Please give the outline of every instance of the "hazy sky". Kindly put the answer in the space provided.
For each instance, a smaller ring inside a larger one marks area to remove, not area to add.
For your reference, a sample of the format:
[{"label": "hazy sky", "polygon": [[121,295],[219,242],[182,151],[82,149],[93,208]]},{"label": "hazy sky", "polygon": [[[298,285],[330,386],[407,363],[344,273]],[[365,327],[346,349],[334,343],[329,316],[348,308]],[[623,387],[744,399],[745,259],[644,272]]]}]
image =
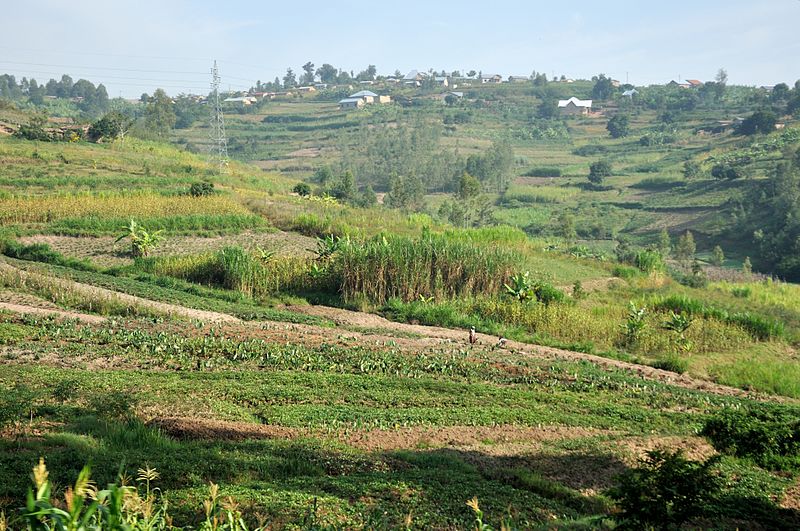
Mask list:
[{"label": "hazy sky", "polygon": [[711,80],[720,67],[727,68],[730,83],[761,85],[800,79],[800,0],[676,0],[652,2],[622,0],[561,2],[532,0],[367,2],[348,0],[254,1],[118,0],[45,0],[32,3],[13,0],[3,3],[0,45],[0,72],[32,77],[41,82],[64,73],[106,84],[110,95],[136,96],[162,85],[169,93],[207,91],[211,61],[218,59],[225,88],[248,88],[258,79],[267,81],[283,75],[290,65],[297,73],[308,60],[319,66],[325,62],[357,72],[374,63],[381,74],[414,69],[476,70],[507,75],[529,75],[532,70],[578,78],[603,73],[637,84],[662,83],[678,77]]}]

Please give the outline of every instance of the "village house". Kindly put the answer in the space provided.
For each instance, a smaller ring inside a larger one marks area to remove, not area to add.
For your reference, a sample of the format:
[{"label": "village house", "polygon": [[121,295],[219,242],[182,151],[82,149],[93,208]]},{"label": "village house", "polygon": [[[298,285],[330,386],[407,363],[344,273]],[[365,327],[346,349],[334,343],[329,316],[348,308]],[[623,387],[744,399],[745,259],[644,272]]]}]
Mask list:
[{"label": "village house", "polygon": [[530,77],[524,76],[509,76],[508,81],[511,83],[525,83],[531,81]]},{"label": "village house", "polygon": [[636,95],[639,93],[636,89],[630,89],[625,91],[622,94],[622,96],[631,99]]},{"label": "village house", "polygon": [[689,79],[685,81],[688,83],[689,87],[698,88],[704,85],[702,81],[694,79]]},{"label": "village house", "polygon": [[497,84],[502,83],[502,76],[498,74],[493,75],[481,75],[481,83],[486,84]]},{"label": "village house", "polygon": [[420,87],[424,78],[424,76],[420,74],[417,70],[411,70],[403,79],[403,84],[413,86]]},{"label": "village house", "polygon": [[371,91],[363,90],[349,96],[348,99],[359,98],[363,99],[364,103],[368,104],[370,103],[374,103],[378,95]]},{"label": "village house", "polygon": [[357,109],[365,105],[364,99],[360,98],[346,98],[338,101],[339,109],[342,110]]},{"label": "village house", "polygon": [[450,83],[449,79],[446,77],[434,77],[434,79],[435,83],[444,87],[449,87]]},{"label": "village house", "polygon": [[575,97],[571,97],[569,100],[559,100],[558,105],[559,110],[562,114],[569,115],[584,115],[590,112],[592,105],[592,100],[581,100]]},{"label": "village house", "polygon": [[250,105],[258,101],[256,97],[252,96],[242,96],[240,97],[230,97],[223,100],[223,102],[228,103],[238,103],[244,106]]}]

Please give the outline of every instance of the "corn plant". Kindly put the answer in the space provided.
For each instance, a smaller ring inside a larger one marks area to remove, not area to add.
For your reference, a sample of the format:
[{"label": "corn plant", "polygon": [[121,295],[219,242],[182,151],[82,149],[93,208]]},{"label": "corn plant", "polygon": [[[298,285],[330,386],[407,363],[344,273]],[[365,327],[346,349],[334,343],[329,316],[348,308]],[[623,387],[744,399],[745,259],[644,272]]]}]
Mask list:
[{"label": "corn plant", "polygon": [[646,326],[647,307],[637,307],[633,301],[629,303],[627,319],[623,326],[623,343],[625,346],[632,347],[636,345],[640,339],[642,333]]},{"label": "corn plant", "polygon": [[143,227],[138,224],[135,220],[131,219],[125,233],[118,237],[115,243],[120,241],[126,238],[130,238],[131,244],[131,254],[135,257],[145,257],[149,255],[151,251],[161,243],[165,238],[162,236],[163,230],[149,232]]}]

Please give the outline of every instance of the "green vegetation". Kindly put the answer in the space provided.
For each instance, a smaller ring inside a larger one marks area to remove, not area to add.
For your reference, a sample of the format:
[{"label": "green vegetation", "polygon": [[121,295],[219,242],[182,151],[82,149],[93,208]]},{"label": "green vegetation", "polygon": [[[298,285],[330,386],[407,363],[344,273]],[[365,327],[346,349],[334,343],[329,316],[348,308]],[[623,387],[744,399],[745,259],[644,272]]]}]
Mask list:
[{"label": "green vegetation", "polygon": [[[7,529],[57,527],[80,519],[94,529],[124,518],[132,529],[196,529],[597,528],[659,526],[797,528],[798,427],[800,312],[798,287],[758,273],[794,278],[798,127],[787,111],[798,89],[780,88],[774,98],[757,89],[727,86],[723,77],[700,88],[648,87],[626,98],[608,77],[558,84],[537,73],[529,82],[465,86],[463,97],[442,98],[433,83],[388,88],[369,67],[358,75],[395,100],[343,113],[335,105],[347,90],[333,87],[226,109],[231,152],[239,160],[220,170],[197,154],[207,143],[203,106],[185,96],[171,100],[161,90],[110,113],[77,108],[67,79],[51,84],[59,102],[35,104],[41,86],[15,94],[0,118],[21,134],[0,138],[0,430],[0,521]],[[72,118],[92,124],[86,140],[25,110],[30,105],[68,107]],[[309,62],[278,85],[310,83],[318,72],[332,84],[355,76]],[[560,117],[554,100],[573,96],[596,99],[592,114]],[[26,505],[25,494],[33,466],[36,487]]]}]

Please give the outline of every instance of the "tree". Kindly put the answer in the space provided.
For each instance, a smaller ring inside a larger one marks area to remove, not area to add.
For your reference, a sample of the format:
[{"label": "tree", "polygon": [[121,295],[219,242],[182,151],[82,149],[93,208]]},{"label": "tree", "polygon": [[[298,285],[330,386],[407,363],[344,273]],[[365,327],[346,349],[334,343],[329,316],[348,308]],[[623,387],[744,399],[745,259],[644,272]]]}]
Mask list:
[{"label": "tree", "polygon": [[314,69],[315,65],[310,61],[305,64],[302,68],[304,70],[304,74],[302,80],[302,85],[310,85],[314,83],[314,75],[315,71]]},{"label": "tree", "polygon": [[666,257],[670,254],[672,247],[672,242],[669,233],[666,228],[662,228],[662,229],[659,235],[658,248],[660,253],[662,257]]},{"label": "tree", "polygon": [[395,174],[390,181],[390,191],[386,198],[386,204],[391,207],[407,210],[416,210],[421,206],[425,191],[424,186],[420,178],[413,174],[409,176],[400,176]]},{"label": "tree", "polygon": [[317,69],[316,73],[322,83],[330,84],[335,83],[338,73],[338,69],[333,66],[329,64],[325,63],[318,69]]},{"label": "tree", "polygon": [[117,138],[123,138],[133,121],[127,116],[117,111],[112,111],[93,123],[88,130],[88,135],[89,139],[95,142],[104,139],[109,140],[113,140]]},{"label": "tree", "polygon": [[697,162],[693,160],[686,160],[683,166],[683,174],[686,179],[693,179],[697,177],[701,174],[701,165]]},{"label": "tree", "polygon": [[688,229],[684,234],[680,236],[674,251],[675,256],[679,261],[687,263],[694,259],[696,251],[696,246],[693,235]]},{"label": "tree", "polygon": [[74,83],[72,79],[69,75],[63,74],[61,80],[57,85],[56,96],[60,98],[67,98],[71,97],[73,85]]},{"label": "tree", "polygon": [[789,99],[790,93],[790,89],[786,83],[780,83],[775,85],[770,95],[770,100],[774,103],[781,103]]},{"label": "tree", "polygon": [[737,133],[743,135],[752,135],[757,133],[768,134],[775,130],[775,125],[777,122],[777,116],[770,110],[760,110],[755,112],[741,123],[737,130]]},{"label": "tree", "polygon": [[367,184],[365,188],[361,193],[357,201],[357,204],[362,207],[369,207],[373,206],[377,204],[377,196],[371,184]]},{"label": "tree", "polygon": [[458,189],[458,197],[463,200],[472,198],[477,196],[481,193],[482,189],[481,183],[478,179],[466,172],[464,172],[459,180]]},{"label": "tree", "polygon": [[728,80],[728,76],[727,72],[724,68],[720,68],[717,73],[715,77],[715,79],[716,83],[721,85],[724,86],[726,85]]},{"label": "tree", "polygon": [[607,161],[601,160],[595,162],[590,165],[590,171],[588,179],[593,185],[599,186],[603,184],[604,180],[612,175],[612,165]]},{"label": "tree", "polygon": [[478,73],[474,70],[469,70],[471,71],[467,72],[467,77],[472,78],[474,78],[477,74]]},{"label": "tree", "polygon": [[714,265],[719,267],[723,265],[725,258],[724,253],[722,249],[718,244],[712,249],[712,254],[711,263]]},{"label": "tree", "polygon": [[747,256],[744,261],[743,263],[742,270],[744,274],[748,276],[752,274],[752,266],[751,261],[749,256]]},{"label": "tree", "polygon": [[613,95],[614,89],[612,79],[607,77],[603,74],[601,74],[595,79],[595,83],[592,90],[592,95],[595,100],[607,100]]},{"label": "tree", "polygon": [[608,122],[606,127],[612,138],[621,138],[627,136],[630,130],[629,125],[629,119],[627,115],[621,114],[615,114]]},{"label": "tree", "polygon": [[330,194],[340,200],[350,202],[355,198],[356,188],[355,179],[352,172],[349,170],[345,170],[340,176],[332,185],[330,188]]},{"label": "tree", "polygon": [[160,137],[168,137],[177,120],[176,115],[172,108],[173,104],[171,99],[163,89],[157,89],[149,99],[145,111],[145,123],[149,131]]},{"label": "tree", "polygon": [[287,89],[297,86],[297,82],[296,77],[292,69],[288,68],[284,77],[283,78],[283,88]]}]

